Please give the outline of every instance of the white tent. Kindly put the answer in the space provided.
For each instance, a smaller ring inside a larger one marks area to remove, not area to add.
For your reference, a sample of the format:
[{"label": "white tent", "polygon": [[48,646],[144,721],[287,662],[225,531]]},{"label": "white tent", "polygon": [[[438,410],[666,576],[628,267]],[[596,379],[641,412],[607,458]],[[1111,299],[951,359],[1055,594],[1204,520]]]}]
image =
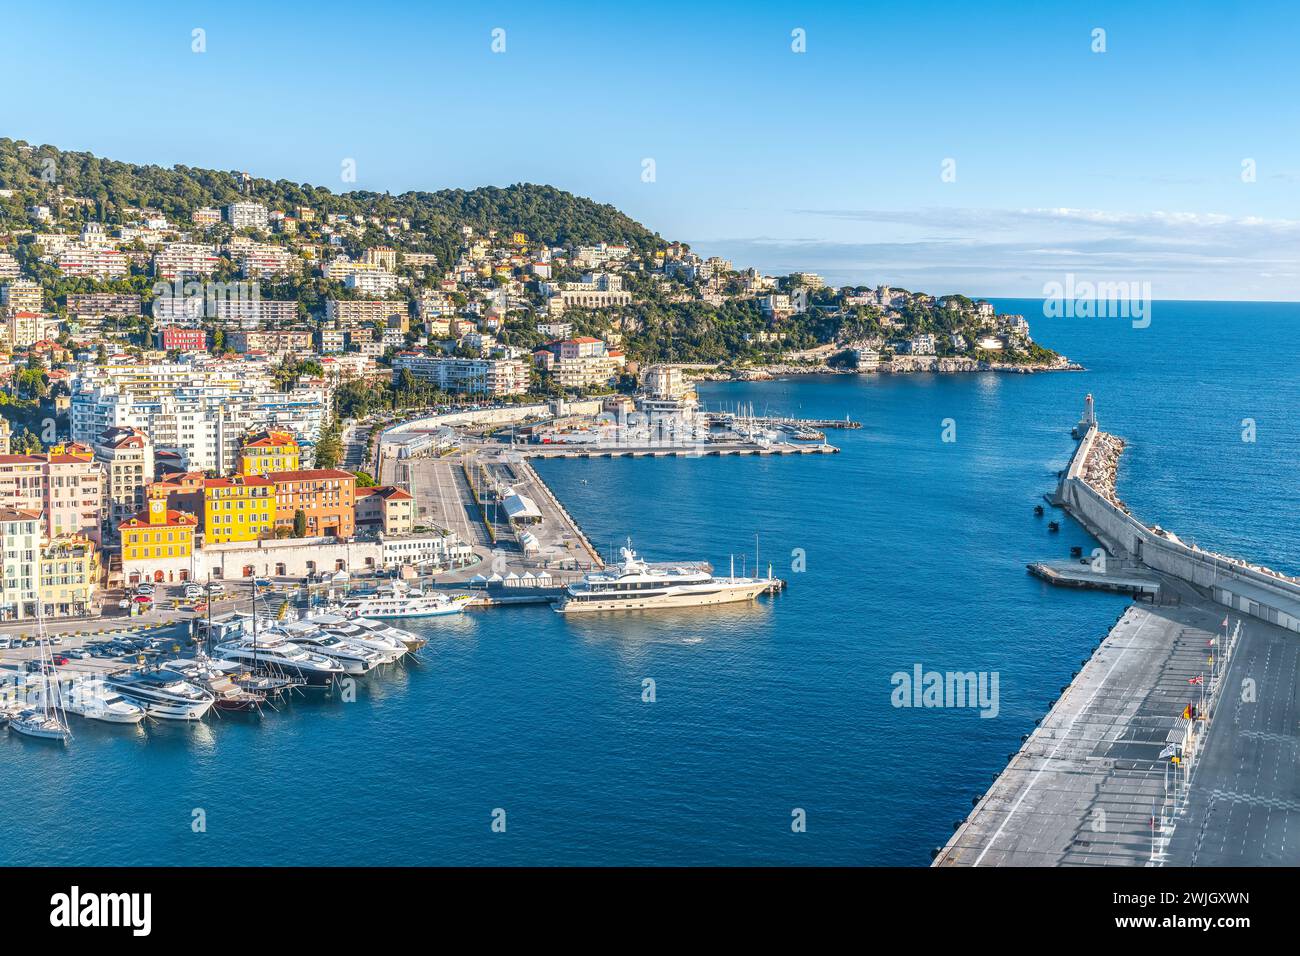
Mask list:
[{"label": "white tent", "polygon": [[542,520],[542,514],[534,501],[526,496],[511,492],[501,501],[511,522],[538,522]]}]

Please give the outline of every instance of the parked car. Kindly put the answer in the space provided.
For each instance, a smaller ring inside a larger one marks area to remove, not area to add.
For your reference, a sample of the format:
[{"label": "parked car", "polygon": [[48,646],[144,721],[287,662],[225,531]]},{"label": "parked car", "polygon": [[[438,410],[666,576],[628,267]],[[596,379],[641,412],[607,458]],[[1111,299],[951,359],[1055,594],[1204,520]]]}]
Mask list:
[{"label": "parked car", "polygon": [[49,636],[49,644],[57,646],[63,644],[63,638],[57,635]]},{"label": "parked car", "polygon": [[65,652],[64,652],[66,656],[80,660],[88,659],[91,656],[89,652],[83,649],[71,649]]},{"label": "parked car", "polygon": [[0,639],[0,650],[8,650],[11,646],[11,638],[4,637]]},{"label": "parked car", "polygon": [[132,602],[128,599],[123,599],[118,602],[117,606],[121,609],[129,609]]},{"label": "parked car", "polygon": [[184,591],[184,596],[188,599],[195,599],[202,596],[202,588],[196,584],[186,584]]},{"label": "parked car", "polygon": [[154,589],[153,585],[146,583],[141,583],[136,588],[136,593],[143,595],[151,595],[154,593]]},{"label": "parked car", "polygon": [[52,658],[54,665],[59,666],[65,665],[69,663],[69,659],[66,655],[60,654]]},{"label": "parked car", "polygon": [[207,585],[208,592],[211,594],[221,594],[225,592],[224,584],[219,581],[214,581]]}]

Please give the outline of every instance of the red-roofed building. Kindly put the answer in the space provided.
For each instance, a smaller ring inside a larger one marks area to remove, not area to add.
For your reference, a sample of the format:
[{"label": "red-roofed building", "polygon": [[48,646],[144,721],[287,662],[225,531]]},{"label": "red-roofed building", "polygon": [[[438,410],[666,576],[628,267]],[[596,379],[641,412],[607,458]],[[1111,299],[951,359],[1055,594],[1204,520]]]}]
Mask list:
[{"label": "red-roofed building", "polygon": [[356,525],[358,531],[367,530],[380,531],[386,534],[404,534],[412,531],[415,524],[415,506],[414,497],[403,489],[390,486],[358,488],[356,492]]},{"label": "red-roofed building", "polygon": [[268,473],[267,477],[274,482],[276,499],[275,522],[277,527],[293,528],[296,514],[301,511],[306,518],[306,537],[324,537],[329,536],[349,538],[355,534],[355,476],[348,472],[336,469],[310,469]]},{"label": "red-roofed building", "polygon": [[122,540],[122,563],[125,582],[132,585],[142,581],[169,582],[188,580],[193,574],[194,538],[198,520],[194,514],[168,509],[164,495],[150,497],[148,510],[122,522],[118,529]]},{"label": "red-roofed building", "polygon": [[100,539],[100,525],[105,489],[104,470],[89,447],[75,443],[53,446],[48,454],[26,455],[0,455],[0,507],[33,512],[42,516],[46,541],[69,535],[83,534],[97,543]]}]

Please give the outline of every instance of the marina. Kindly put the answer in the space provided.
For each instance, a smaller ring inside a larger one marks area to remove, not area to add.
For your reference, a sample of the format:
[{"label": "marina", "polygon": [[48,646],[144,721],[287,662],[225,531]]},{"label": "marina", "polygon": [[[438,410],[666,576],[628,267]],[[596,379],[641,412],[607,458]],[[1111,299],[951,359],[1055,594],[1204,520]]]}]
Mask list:
[{"label": "marina", "polygon": [[[781,401],[808,418],[863,418],[863,429],[844,431],[842,456],[552,460],[520,455],[561,502],[596,553],[557,540],[550,587],[505,585],[531,571],[513,535],[498,532],[499,550],[521,564],[500,564],[458,454],[409,460],[420,505],[436,503],[435,472],[466,487],[448,498],[481,537],[478,563],[432,582],[439,590],[477,595],[466,613],[395,625],[429,641],[416,658],[355,676],[356,704],[333,692],[291,690],[263,706],[264,716],[213,709],[200,721],[149,719],[131,727],[69,717],[75,740],[63,750],[0,730],[9,766],[0,796],[28,801],[33,790],[74,794],[74,806],[9,817],[3,828],[15,861],[257,863],[269,853],[303,864],[617,863],[645,857],[703,866],[759,860],[828,865],[923,865],[990,787],[991,772],[1011,782],[1006,759],[1052,708],[1081,705],[1084,695],[1060,692],[1129,605],[1127,597],[1098,590],[1049,587],[1025,572],[1026,561],[1090,554],[1099,542],[1062,511],[1031,512],[1070,457],[1061,422],[1077,417],[1078,383],[1018,375],[999,379],[801,379]],[[1244,860],[1265,831],[1279,838],[1265,859],[1295,847],[1288,685],[1298,666],[1287,634],[1246,621],[1224,686],[1262,675],[1260,705],[1234,712],[1222,705],[1199,751],[1188,802],[1166,848],[1171,859]],[[1262,522],[1237,538],[1208,526],[1214,514],[1232,531],[1228,491],[1193,468],[1170,468],[1169,461],[1200,462],[1208,439],[1172,399],[1185,367],[1159,364],[1160,338],[1177,325],[1195,340],[1217,334],[1218,310],[1170,309],[1173,321],[1106,353],[1119,356],[1091,387],[1106,389],[1109,424],[1145,446],[1120,472],[1129,503],[1207,541],[1252,542],[1261,560],[1286,567],[1290,535],[1259,497],[1246,501]],[[552,611],[561,588],[605,564],[628,533],[649,560],[710,558],[724,576],[735,551],[738,575],[753,574],[753,532],[789,589],[776,596],[711,608],[586,615]],[[995,721],[964,713],[892,710],[887,675],[917,660],[1002,673],[1003,711]],[[389,793],[416,811],[393,820],[386,840],[339,828],[333,808],[301,799],[303,781],[354,802]],[[103,637],[187,645],[189,634],[155,615],[140,621],[66,622],[59,651],[87,643],[66,631],[112,630]],[[1027,825],[1022,819],[1049,792],[1064,743],[979,865],[989,865]],[[1142,680],[1128,673],[1136,647],[1119,663],[1076,732]],[[50,847],[45,827],[67,811],[90,821],[86,848]],[[708,397],[768,404],[784,383],[710,385]],[[1260,445],[1256,483],[1289,494],[1286,461]],[[546,496],[516,463],[493,472],[549,516]],[[1291,320],[1268,323],[1264,314],[1258,363],[1279,352]],[[595,800],[606,808],[580,831],[547,823]],[[933,423],[961,408],[962,442],[938,447]],[[258,601],[268,627],[284,597],[298,613],[298,586],[276,580],[275,600]],[[909,574],[862,574],[863,541]],[[487,839],[484,807],[510,810],[511,839]],[[219,807],[222,825],[190,838],[189,809]],[[810,806],[808,839],[790,837],[788,806]],[[1150,850],[1150,832],[1136,807],[1124,839]],[[59,669],[86,672],[124,666],[116,660],[73,658]],[[1181,626],[1151,622],[1135,640],[1175,639]],[[505,505],[484,495],[494,530],[506,532]],[[1142,613],[1183,614],[1172,591]],[[36,655],[35,647],[0,652],[8,669]],[[1157,696],[1149,706],[1169,728],[1178,718]],[[642,702],[642,679],[657,681],[659,704]],[[1219,633],[1223,610],[1191,627]],[[807,572],[790,569],[795,548],[807,549]],[[388,460],[383,480],[392,482],[409,464]],[[491,589],[469,585],[478,574],[502,579]],[[948,561],[935,568],[935,541],[946,542]],[[1195,635],[1189,635],[1179,672],[1190,667]],[[1188,704],[1186,681],[1167,698]],[[1232,467],[1212,454],[1206,468]],[[1170,426],[1142,431],[1150,417]],[[613,753],[627,772],[610,774]]]}]

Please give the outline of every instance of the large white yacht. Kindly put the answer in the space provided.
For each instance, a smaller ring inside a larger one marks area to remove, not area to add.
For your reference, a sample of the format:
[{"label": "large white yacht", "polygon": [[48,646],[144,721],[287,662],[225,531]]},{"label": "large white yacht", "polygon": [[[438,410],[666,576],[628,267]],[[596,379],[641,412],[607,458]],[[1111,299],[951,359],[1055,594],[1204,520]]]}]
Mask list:
[{"label": "large white yacht", "polygon": [[772,578],[755,578],[734,576],[715,576],[706,564],[651,564],[643,560],[629,547],[621,549],[622,563],[586,574],[581,581],[569,585],[555,610],[560,613],[671,608],[712,605],[751,600],[779,582]]},{"label": "large white yacht", "polygon": [[345,600],[338,611],[346,617],[359,617],[378,620],[406,618],[434,617],[462,613],[473,596],[466,594],[447,594],[414,589],[400,582],[381,587],[373,593],[354,596]]}]

